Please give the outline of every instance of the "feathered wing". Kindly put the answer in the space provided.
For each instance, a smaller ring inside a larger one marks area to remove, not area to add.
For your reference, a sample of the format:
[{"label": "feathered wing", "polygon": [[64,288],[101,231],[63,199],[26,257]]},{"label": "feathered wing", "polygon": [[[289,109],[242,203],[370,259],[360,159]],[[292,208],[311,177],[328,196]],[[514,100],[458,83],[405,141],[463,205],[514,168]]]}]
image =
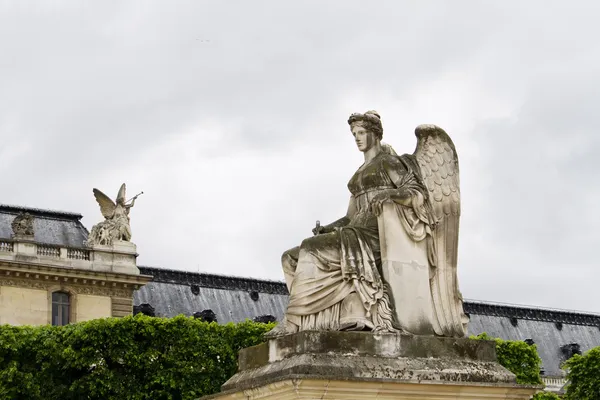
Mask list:
[{"label": "feathered wing", "polygon": [[121,198],[124,204],[126,201],[126,185],[127,184],[123,183],[120,188],[117,197],[117,201]]},{"label": "feathered wing", "polygon": [[466,333],[466,326],[468,319],[464,313],[462,297],[459,289],[457,275],[457,258],[460,210],[459,164],[455,146],[446,132],[442,129],[434,125],[419,125],[415,131],[418,141],[414,155],[420,168],[424,183],[427,188],[436,223],[432,230],[432,267],[430,277],[430,283],[434,316],[433,322],[435,333],[442,336],[457,337],[464,337]]},{"label": "feathered wing", "polygon": [[100,207],[102,215],[107,219],[112,217],[114,213],[116,206],[115,202],[99,190],[94,187],[93,192],[95,197]]}]

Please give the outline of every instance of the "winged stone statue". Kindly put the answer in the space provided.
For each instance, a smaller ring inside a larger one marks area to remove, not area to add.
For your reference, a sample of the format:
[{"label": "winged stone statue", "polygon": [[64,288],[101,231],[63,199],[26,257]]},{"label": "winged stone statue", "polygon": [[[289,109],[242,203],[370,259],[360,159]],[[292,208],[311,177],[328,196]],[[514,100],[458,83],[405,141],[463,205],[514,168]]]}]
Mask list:
[{"label": "winged stone statue", "polygon": [[416,128],[417,146],[413,154],[398,155],[391,146],[382,142],[383,130],[380,115],[375,111],[351,114],[348,123],[358,149],[363,152],[365,161],[356,171],[347,185],[351,195],[346,215],[327,225],[317,224],[312,236],[304,240],[302,244],[283,253],[282,265],[290,296],[285,317],[267,336],[271,337],[307,330],[371,330],[377,332],[399,331],[412,334],[452,337],[465,337],[468,319],[463,310],[463,303],[457,280],[457,257],[460,211],[459,166],[455,146],[446,131],[434,125],[421,125]]},{"label": "winged stone statue", "polygon": [[128,202],[126,198],[126,186],[124,182],[120,188],[115,202],[98,189],[94,188],[93,193],[96,200],[100,207],[101,212],[105,220],[95,225],[92,229],[87,241],[87,246],[100,245],[112,245],[114,240],[127,241],[131,240],[131,233],[129,213],[131,208],[135,205],[135,201],[143,192],[135,196]]}]

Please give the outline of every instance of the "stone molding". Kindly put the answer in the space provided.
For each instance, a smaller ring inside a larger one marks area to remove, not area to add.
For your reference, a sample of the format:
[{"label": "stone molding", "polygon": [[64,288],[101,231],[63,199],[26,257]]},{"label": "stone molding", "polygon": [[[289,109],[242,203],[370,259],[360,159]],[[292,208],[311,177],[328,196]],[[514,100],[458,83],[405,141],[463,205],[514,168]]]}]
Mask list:
[{"label": "stone molding", "polygon": [[[88,282],[93,285],[96,285],[96,281],[81,280],[81,285],[75,285],[71,282],[69,286],[73,289],[73,294],[83,294],[103,296],[116,296],[123,297],[132,296],[134,288],[126,288],[106,287],[104,282],[97,286],[84,286]],[[37,281],[34,279],[24,279],[2,278],[0,280],[0,286],[9,286],[45,290],[50,290],[55,287],[57,289],[51,291],[58,291],[63,290],[63,286],[59,286],[63,282],[55,276],[54,279],[46,281]],[[64,282],[69,281],[65,279]]]},{"label": "stone molding", "polygon": [[492,400],[528,400],[538,389],[530,387],[516,387],[505,384],[439,384],[419,383],[363,381],[356,380],[312,379],[296,377],[271,383],[259,387],[243,390],[232,390],[213,395],[202,397],[201,400],[263,400],[330,399],[340,400],[344,399],[353,400],[410,400],[421,399],[454,400],[460,399],[477,400],[485,399]]},{"label": "stone molding", "polygon": [[143,275],[132,275],[97,273],[85,270],[71,269],[22,264],[13,265],[0,262],[0,286],[12,286],[36,289],[47,290],[58,285],[63,286],[69,286],[76,293],[103,296],[111,296],[131,298],[134,291],[151,280],[151,277]]}]

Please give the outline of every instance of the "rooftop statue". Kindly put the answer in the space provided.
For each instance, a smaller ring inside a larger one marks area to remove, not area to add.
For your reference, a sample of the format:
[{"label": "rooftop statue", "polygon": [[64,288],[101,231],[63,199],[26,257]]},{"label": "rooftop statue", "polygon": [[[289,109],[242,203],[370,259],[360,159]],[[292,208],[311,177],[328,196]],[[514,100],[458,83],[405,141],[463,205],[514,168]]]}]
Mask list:
[{"label": "rooftop statue", "polygon": [[34,219],[32,215],[28,213],[24,213],[20,212],[14,219],[11,224],[13,232],[13,236],[22,238],[27,237],[33,238],[34,234]]},{"label": "rooftop statue", "polygon": [[135,196],[129,201],[126,200],[126,186],[124,182],[120,188],[115,202],[99,190],[94,187],[93,191],[95,198],[99,205],[105,220],[93,226],[87,241],[87,246],[102,245],[112,245],[114,240],[130,241],[131,237],[131,233],[129,213],[131,208],[135,205],[135,201],[143,192]]},{"label": "rooftop statue", "polygon": [[457,283],[457,255],[460,209],[459,170],[457,154],[453,142],[444,130],[434,125],[421,125],[416,128],[417,146],[413,154],[398,156],[391,146],[381,143],[383,131],[380,115],[374,111],[351,114],[348,122],[358,149],[364,153],[364,161],[347,184],[351,195],[347,214],[333,223],[313,229],[313,236],[304,240],[301,245],[285,252],[282,257],[282,264],[290,296],[284,320],[266,335],[272,337],[304,330],[369,330],[377,332],[394,332],[451,337],[465,337],[468,319],[463,311],[462,297]]}]

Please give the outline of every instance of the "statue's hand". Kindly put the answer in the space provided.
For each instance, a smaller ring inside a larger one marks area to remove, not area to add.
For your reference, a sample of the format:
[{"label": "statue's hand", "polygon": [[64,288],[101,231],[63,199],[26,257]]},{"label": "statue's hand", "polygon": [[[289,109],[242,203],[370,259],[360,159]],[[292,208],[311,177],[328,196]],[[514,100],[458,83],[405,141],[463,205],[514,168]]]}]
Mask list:
[{"label": "statue's hand", "polygon": [[327,231],[325,227],[323,226],[319,226],[312,229],[312,231],[313,235],[317,235],[325,233],[327,233]]},{"label": "statue's hand", "polygon": [[394,196],[397,195],[397,190],[393,189],[389,189],[381,192],[374,197],[371,202],[371,211],[377,216],[381,215],[383,205],[385,202],[392,201]]}]

